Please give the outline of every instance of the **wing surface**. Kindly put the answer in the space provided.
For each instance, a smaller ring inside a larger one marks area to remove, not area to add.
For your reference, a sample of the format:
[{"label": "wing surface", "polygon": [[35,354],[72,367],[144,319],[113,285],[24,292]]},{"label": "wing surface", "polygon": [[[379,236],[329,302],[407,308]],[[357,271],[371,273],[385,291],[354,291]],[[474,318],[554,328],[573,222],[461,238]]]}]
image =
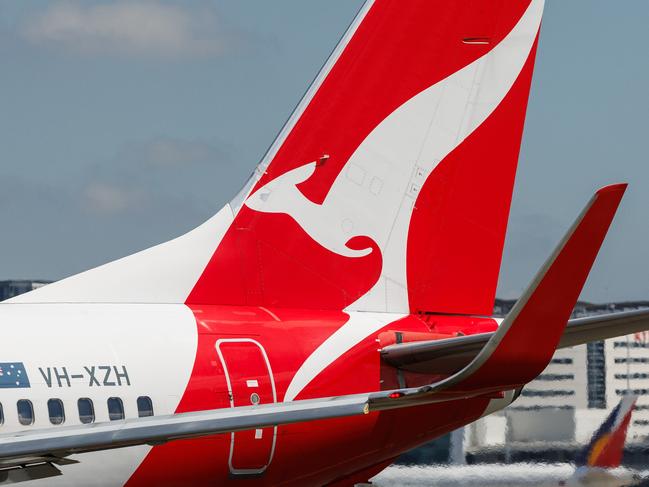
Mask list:
[{"label": "wing surface", "polygon": [[[368,414],[368,394],[241,407],[130,419],[119,421],[20,432],[0,436],[0,471],[9,472],[14,468],[21,478],[33,467],[35,476],[42,474],[42,465],[63,464],[71,463],[67,456],[81,453],[147,444],[154,445],[176,440],[200,437],[283,424]],[[0,485],[4,475],[0,472]],[[59,474],[54,466],[53,474]],[[36,478],[27,476],[24,480]]]}]

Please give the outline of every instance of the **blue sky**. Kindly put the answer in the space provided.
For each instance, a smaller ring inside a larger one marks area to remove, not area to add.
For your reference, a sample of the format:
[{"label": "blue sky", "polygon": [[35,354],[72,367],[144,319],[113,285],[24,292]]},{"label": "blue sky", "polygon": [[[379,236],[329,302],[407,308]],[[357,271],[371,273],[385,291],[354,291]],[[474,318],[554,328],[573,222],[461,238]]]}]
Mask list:
[{"label": "blue sky", "polygon": [[[248,176],[362,3],[358,0],[274,0],[84,2],[24,0],[0,3],[0,212],[5,236],[0,242],[0,278],[61,278],[179,235],[207,219],[234,195]],[[498,294],[511,298],[521,291],[598,185],[625,180],[632,184],[582,297],[596,301],[649,298],[649,165],[646,142],[649,123],[649,67],[645,43],[649,6],[645,0],[606,1],[600,0],[547,0],[547,3]]]}]

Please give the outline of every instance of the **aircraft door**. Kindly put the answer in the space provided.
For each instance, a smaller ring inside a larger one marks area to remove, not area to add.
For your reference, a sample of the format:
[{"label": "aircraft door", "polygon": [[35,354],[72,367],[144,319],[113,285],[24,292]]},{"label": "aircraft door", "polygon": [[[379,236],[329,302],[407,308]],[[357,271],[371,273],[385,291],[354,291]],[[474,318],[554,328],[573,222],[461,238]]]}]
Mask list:
[{"label": "aircraft door", "polygon": [[[261,345],[253,339],[224,339],[216,341],[216,349],[223,366],[229,393],[231,407],[265,404],[276,402],[276,392],[271,368],[265,351]],[[276,427],[269,427],[260,429],[231,433],[231,443],[229,459],[229,465],[230,473],[234,475],[260,475],[268,468],[273,456],[276,438]]]}]

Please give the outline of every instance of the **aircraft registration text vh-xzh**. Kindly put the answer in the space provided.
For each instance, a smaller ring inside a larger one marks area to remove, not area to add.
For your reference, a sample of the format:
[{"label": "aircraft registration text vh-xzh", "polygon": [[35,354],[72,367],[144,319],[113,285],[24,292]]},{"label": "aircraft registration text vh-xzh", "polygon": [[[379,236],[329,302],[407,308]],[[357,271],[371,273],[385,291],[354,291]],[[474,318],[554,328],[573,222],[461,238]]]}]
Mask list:
[{"label": "aircraft registration text vh-xzh", "polygon": [[[44,367],[36,367],[47,388],[58,387],[71,387],[75,385],[84,385],[90,387],[130,386],[131,383],[126,365],[84,365],[77,367],[62,366]],[[11,363],[0,363],[0,388],[30,388],[30,381],[25,366],[21,361]]]},{"label": "aircraft registration text vh-xzh", "polygon": [[367,0],[242,191],[208,221],[181,237],[0,303],[0,323],[12,324],[3,332],[0,385],[0,483],[24,482],[52,486],[211,486],[218,485],[349,486],[368,481],[402,453],[510,405],[561,348],[649,329],[649,313],[641,311],[570,320],[570,316],[627,187],[617,183],[597,190],[506,317],[499,321],[492,314],[544,4],[544,0]]},{"label": "aircraft registration text vh-xzh", "polygon": [[[114,365],[90,365],[79,368],[69,367],[37,367],[47,387],[70,387],[74,384],[84,384],[90,387],[96,386],[99,387],[104,386],[108,387],[121,386],[130,386],[131,384],[126,366],[122,365],[118,366]],[[80,373],[73,373],[76,371],[80,371]]]}]

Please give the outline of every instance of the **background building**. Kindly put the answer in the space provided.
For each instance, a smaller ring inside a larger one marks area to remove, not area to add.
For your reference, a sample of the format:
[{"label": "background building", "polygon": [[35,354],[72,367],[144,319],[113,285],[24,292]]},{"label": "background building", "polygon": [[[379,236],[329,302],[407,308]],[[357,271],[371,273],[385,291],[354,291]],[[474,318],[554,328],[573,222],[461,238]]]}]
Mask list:
[{"label": "background building", "polygon": [[0,282],[0,301],[8,299],[15,296],[38,288],[51,282],[46,280],[5,280]]},{"label": "background building", "polygon": [[[572,457],[575,449],[589,440],[594,431],[625,394],[634,393],[639,397],[629,430],[628,443],[630,448],[646,443],[649,433],[649,346],[647,333],[639,333],[557,351],[549,365],[539,377],[525,387],[520,396],[512,405],[497,414],[484,418],[465,428],[463,439],[464,450],[470,456],[501,460],[526,459],[533,455],[552,461]],[[613,312],[627,311],[648,308],[649,302],[630,302],[599,305],[579,303],[572,314],[574,318]],[[505,315],[515,302],[498,300],[495,313]]]}]

